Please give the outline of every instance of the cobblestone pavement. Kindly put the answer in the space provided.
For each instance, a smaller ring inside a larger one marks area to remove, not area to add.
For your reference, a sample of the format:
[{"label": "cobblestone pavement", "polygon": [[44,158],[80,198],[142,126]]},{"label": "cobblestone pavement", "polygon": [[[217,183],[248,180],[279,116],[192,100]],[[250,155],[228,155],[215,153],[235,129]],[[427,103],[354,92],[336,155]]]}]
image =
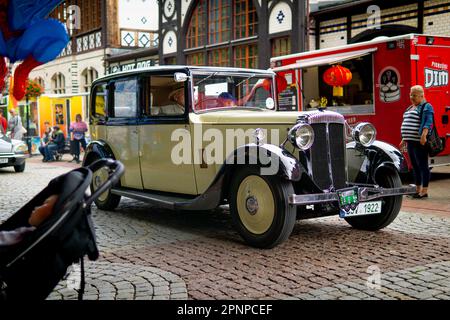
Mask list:
[{"label": "cobblestone pavement", "polygon": [[[87,278],[86,299],[283,299],[450,299],[450,211],[435,214],[429,210],[424,214],[425,202],[418,203],[424,210],[415,210],[417,203],[406,201],[402,212],[394,223],[386,229],[376,233],[354,230],[337,217],[318,219],[298,222],[289,240],[273,250],[258,250],[246,246],[231,226],[231,219],[226,208],[220,208],[211,213],[185,213],[156,209],[147,204],[124,199],[116,212],[104,212],[93,208],[101,257],[99,261],[87,263]],[[1,210],[0,221],[5,220],[35,194],[45,187],[50,179],[69,170],[75,166],[64,164],[42,164],[34,159],[29,161],[26,173],[16,174],[8,169],[0,170]],[[76,299],[77,269],[75,265],[75,271],[56,288],[50,299]],[[439,186],[450,187],[450,174],[441,180]],[[449,203],[450,197],[444,192],[435,193],[443,196],[443,204]],[[430,207],[446,208],[430,200]]]}]

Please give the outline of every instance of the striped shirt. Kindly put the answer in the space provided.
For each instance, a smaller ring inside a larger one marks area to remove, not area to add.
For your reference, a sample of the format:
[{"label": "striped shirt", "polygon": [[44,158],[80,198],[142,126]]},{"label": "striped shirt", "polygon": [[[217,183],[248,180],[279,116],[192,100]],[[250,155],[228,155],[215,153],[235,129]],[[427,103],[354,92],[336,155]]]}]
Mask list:
[{"label": "striped shirt", "polygon": [[404,112],[403,122],[401,127],[401,131],[402,137],[405,141],[416,141],[420,142],[420,133],[419,135],[421,124],[421,120],[420,115],[417,108]]}]

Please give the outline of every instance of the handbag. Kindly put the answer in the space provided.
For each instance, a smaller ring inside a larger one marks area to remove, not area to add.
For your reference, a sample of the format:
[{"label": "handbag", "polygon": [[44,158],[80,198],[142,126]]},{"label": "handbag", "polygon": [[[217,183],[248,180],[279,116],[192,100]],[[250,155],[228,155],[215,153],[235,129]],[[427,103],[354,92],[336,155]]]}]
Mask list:
[{"label": "handbag", "polygon": [[[434,117],[434,113],[433,116],[433,126],[427,136],[427,141],[425,145],[426,148],[430,157],[435,157],[445,149],[445,140],[441,138],[440,137],[437,130]],[[420,117],[422,120],[424,110],[425,108],[425,104],[422,108]]]}]

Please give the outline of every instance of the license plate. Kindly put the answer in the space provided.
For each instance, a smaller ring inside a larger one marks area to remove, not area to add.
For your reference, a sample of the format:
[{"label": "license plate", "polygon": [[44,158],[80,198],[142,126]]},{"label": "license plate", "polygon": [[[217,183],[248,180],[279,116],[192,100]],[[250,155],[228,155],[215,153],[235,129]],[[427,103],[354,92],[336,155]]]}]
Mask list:
[{"label": "license plate", "polygon": [[380,214],[382,211],[382,201],[377,201],[375,202],[367,202],[361,203],[357,206],[356,210],[351,210],[347,212],[343,210],[341,210],[341,218],[346,218],[358,216],[364,216],[369,215]]},{"label": "license plate", "polygon": [[0,164],[6,164],[10,161],[6,158],[2,158],[4,159],[0,159]]},{"label": "license plate", "polygon": [[358,199],[359,193],[358,188],[354,188],[352,189],[342,190],[338,191],[339,203],[341,209],[346,210],[344,211],[355,210],[356,209],[359,203],[359,197]]}]

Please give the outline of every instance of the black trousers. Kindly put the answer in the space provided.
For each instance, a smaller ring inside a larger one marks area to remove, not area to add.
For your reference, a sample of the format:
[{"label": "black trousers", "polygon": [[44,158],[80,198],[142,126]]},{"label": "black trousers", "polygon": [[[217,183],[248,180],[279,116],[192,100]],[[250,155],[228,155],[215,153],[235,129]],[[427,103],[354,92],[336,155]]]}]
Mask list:
[{"label": "black trousers", "polygon": [[415,180],[417,186],[423,186],[424,188],[428,188],[430,179],[429,158],[427,149],[418,142],[416,141],[407,141],[408,154],[410,158],[413,168]]},{"label": "black trousers", "polygon": [[79,158],[80,154],[80,144],[84,151],[85,149],[86,151],[87,144],[85,138],[84,138],[80,140],[72,140],[70,143],[71,154],[74,155],[75,158]]}]

